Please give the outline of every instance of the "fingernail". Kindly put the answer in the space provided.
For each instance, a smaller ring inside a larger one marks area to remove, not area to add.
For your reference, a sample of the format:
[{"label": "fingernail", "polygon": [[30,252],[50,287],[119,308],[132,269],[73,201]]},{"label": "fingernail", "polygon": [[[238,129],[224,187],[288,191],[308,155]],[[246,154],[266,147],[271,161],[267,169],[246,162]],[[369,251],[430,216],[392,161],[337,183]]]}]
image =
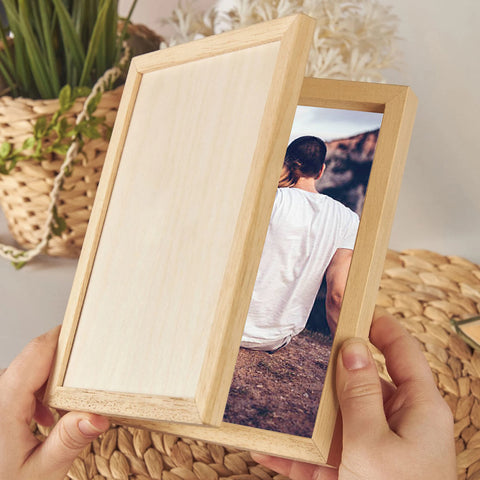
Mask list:
[{"label": "fingernail", "polygon": [[44,334],[44,336],[48,338],[53,337],[58,337],[61,327],[61,325],[57,325],[57,326],[53,328]]},{"label": "fingernail", "polygon": [[83,435],[87,437],[97,436],[105,431],[103,429],[99,429],[92,424],[88,419],[81,419],[78,424],[78,428],[82,434]]},{"label": "fingernail", "polygon": [[344,367],[348,370],[356,370],[364,368],[369,364],[370,360],[369,352],[367,347],[365,343],[359,340],[350,340],[345,343],[342,348],[342,359]]}]

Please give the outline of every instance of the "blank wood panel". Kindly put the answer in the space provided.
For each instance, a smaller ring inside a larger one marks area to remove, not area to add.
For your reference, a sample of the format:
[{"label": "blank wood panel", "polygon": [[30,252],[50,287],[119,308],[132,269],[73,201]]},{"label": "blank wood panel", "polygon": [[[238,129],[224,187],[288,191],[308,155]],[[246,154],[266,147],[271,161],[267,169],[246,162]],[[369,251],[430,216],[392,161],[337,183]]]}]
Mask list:
[{"label": "blank wood panel", "polygon": [[55,362],[44,399],[55,408],[82,410],[137,419],[220,426],[239,345],[290,130],[301,86],[315,20],[303,15],[294,15],[136,57],[131,63],[61,331]]},{"label": "blank wood panel", "polygon": [[258,134],[279,49],[279,41],[256,48],[244,50],[145,74],[142,79],[93,268],[63,386],[71,387],[188,398],[194,397],[242,200],[256,145]]}]

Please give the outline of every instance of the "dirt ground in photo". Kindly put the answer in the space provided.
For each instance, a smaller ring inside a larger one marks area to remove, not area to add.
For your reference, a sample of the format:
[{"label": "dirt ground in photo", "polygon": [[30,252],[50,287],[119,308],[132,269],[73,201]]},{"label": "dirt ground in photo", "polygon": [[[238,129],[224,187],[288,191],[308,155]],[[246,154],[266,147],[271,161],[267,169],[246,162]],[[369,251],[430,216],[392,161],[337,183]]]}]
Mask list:
[{"label": "dirt ground in photo", "polygon": [[289,345],[273,353],[249,350],[241,348],[239,354],[224,416],[226,422],[307,437],[311,437],[329,360],[332,338],[319,332],[305,331],[293,338]]}]

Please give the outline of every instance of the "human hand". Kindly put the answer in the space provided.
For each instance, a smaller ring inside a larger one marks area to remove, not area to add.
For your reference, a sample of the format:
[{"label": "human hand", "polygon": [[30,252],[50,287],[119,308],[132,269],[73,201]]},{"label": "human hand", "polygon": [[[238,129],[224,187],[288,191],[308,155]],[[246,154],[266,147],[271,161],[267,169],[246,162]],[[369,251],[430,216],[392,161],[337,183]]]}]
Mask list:
[{"label": "human hand", "polygon": [[421,479],[456,480],[456,464],[452,413],[437,389],[430,369],[417,343],[389,313],[376,311],[370,333],[371,342],[384,354],[388,371],[395,385],[381,382],[373,359],[364,340],[358,339],[349,339],[342,345],[338,357],[336,373],[336,385],[343,426],[343,447],[339,469],[307,464],[275,457],[253,454],[254,460],[295,480],[416,480]]},{"label": "human hand", "polygon": [[15,480],[63,480],[74,460],[83,448],[109,427],[107,418],[92,414],[71,412],[62,417],[43,443],[36,439],[28,427],[33,419],[43,426],[53,426],[54,420],[51,411],[38,400],[37,396],[47,380],[52,364],[59,332],[59,326],[49,332],[33,340],[0,376],[0,461],[0,478]]}]

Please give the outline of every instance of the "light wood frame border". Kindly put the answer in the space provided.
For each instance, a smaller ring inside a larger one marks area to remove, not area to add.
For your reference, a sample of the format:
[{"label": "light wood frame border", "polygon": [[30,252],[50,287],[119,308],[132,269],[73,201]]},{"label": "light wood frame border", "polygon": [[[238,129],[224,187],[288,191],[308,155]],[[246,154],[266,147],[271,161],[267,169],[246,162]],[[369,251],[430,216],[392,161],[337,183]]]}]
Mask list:
[{"label": "light wood frame border", "polygon": [[[138,400],[135,394],[135,406],[128,395],[118,399],[112,396],[112,402],[122,402],[123,408],[117,408],[118,415],[109,415],[112,420],[123,424],[132,425],[172,434],[194,438],[319,464],[336,464],[338,460],[332,441],[337,420],[338,405],[335,397],[334,376],[336,358],[340,346],[345,339],[352,336],[367,337],[370,325],[391,229],[413,125],[417,100],[410,87],[367,83],[305,78],[300,94],[299,105],[384,113],[377,144],[363,211],[339,320],[337,332],[333,343],[330,361],[312,439],[225,423],[218,428],[198,425],[187,425],[179,423],[150,421],[138,417]],[[45,399],[53,406],[98,411],[91,404],[90,392],[69,391],[61,386],[66,358],[57,362]],[[79,289],[84,288],[77,279],[86,276],[93,262],[93,255],[82,259],[75,280],[76,296],[82,295]],[[59,343],[58,352],[68,352],[73,341],[74,327],[67,324],[68,330],[64,328]],[[98,229],[88,229],[86,243],[92,249],[98,239]],[[99,190],[99,195],[106,196],[111,191],[112,182],[102,181]],[[130,113],[131,105],[122,105],[118,115],[124,120]],[[138,87],[138,78],[131,78],[126,87],[131,93]],[[100,225],[105,212],[95,207],[95,222]],[[104,177],[115,178],[115,166],[107,162],[108,173]],[[120,136],[126,133],[116,130],[112,141],[118,142]]]},{"label": "light wood frame border", "polygon": [[317,464],[338,465],[340,449],[340,426],[334,376],[338,351],[343,341],[353,336],[367,338],[369,331],[382,272],[409,145],[417,106],[417,99],[410,87],[402,86],[310,78],[304,78],[298,105],[383,113],[383,117],[376,148],[366,196],[338,324],[312,438],[307,438],[232,424],[224,423],[218,428],[162,422],[137,421],[133,418],[114,418],[117,422],[180,436],[189,437],[244,449]]},{"label": "light wood frame border", "polygon": [[[228,395],[243,327],[255,281],[255,273],[260,259],[276,188],[302,82],[315,21],[308,16],[299,14],[211,37],[132,59],[96,198],[66,311],[54,368],[48,384],[45,398],[48,404],[57,408],[87,410],[100,413],[147,418],[165,418],[190,424],[220,425]],[[261,124],[261,134],[255,149],[253,166],[248,177],[248,189],[244,195],[214,320],[211,331],[216,333],[210,336],[194,399],[71,388],[63,385],[81,312],[121,158],[137,96],[144,74],[179,65],[264,45],[271,43],[280,43],[279,50]]]}]

